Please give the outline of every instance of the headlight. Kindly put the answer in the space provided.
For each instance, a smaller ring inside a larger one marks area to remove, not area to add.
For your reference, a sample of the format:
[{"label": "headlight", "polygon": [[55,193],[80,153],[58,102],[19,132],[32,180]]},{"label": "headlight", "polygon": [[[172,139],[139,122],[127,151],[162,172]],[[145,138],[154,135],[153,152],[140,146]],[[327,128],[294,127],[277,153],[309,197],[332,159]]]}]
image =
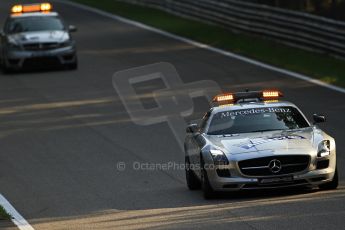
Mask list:
[{"label": "headlight", "polygon": [[61,43],[60,42],[60,47],[68,47],[73,46],[73,42],[71,40],[67,40],[65,41]]},{"label": "headlight", "polygon": [[330,142],[329,140],[325,140],[321,142],[318,146],[318,151],[317,155],[318,157],[322,157],[329,156],[330,154]]},{"label": "headlight", "polygon": [[210,150],[211,155],[213,159],[215,165],[225,165],[229,164],[229,162],[226,156],[223,152],[224,151],[218,150]]},{"label": "headlight", "polygon": [[9,39],[7,45],[8,43],[8,47],[10,48],[19,49],[20,47],[20,45],[13,39]]}]

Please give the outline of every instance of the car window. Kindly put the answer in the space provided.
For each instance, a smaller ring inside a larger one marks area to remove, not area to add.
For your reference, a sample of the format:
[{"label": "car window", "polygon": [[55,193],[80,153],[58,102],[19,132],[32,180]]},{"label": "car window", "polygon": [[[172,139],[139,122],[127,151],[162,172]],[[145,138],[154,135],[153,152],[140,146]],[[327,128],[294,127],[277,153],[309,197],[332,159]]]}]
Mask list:
[{"label": "car window", "polygon": [[17,18],[11,20],[7,23],[6,30],[7,33],[11,34],[15,33],[28,32],[56,30],[64,30],[64,26],[63,23],[60,18],[56,17],[38,16],[33,17]]},{"label": "car window", "polygon": [[304,118],[300,112],[294,107],[273,107],[269,108],[262,108],[248,109],[227,111],[218,113],[213,116],[211,123],[208,130],[208,134],[213,135],[235,134],[240,133],[245,133],[265,131],[278,130],[283,130],[303,128],[309,126],[308,122]]}]

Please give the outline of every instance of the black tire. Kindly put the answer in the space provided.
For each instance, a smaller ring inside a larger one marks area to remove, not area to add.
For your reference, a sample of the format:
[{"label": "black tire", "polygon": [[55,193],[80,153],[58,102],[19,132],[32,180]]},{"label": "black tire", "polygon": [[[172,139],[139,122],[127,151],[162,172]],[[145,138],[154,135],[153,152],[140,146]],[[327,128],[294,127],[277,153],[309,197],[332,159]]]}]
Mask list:
[{"label": "black tire", "polygon": [[319,188],[323,190],[332,190],[337,189],[338,185],[338,172],[337,168],[336,168],[334,176],[332,180],[332,181],[329,182],[324,184],[319,185]]},{"label": "black tire", "polygon": [[13,72],[13,70],[7,67],[5,63],[4,65],[1,66],[2,72],[4,74],[9,74]]},{"label": "black tire", "polygon": [[0,63],[1,69],[3,74],[8,74],[12,72],[10,68],[8,68],[6,64],[4,59],[2,58],[0,59]]},{"label": "black tire", "polygon": [[201,167],[201,185],[203,193],[204,198],[207,199],[211,199],[215,197],[215,192],[209,182],[208,176],[206,171],[205,168],[204,162],[202,160]]},{"label": "black tire", "polygon": [[67,65],[67,68],[70,70],[77,70],[78,68],[78,61],[74,61],[76,62]]},{"label": "black tire", "polygon": [[196,190],[201,188],[201,184],[200,181],[195,174],[191,168],[190,170],[190,161],[188,156],[186,156],[185,159],[185,172],[187,184],[187,187],[191,190]]}]

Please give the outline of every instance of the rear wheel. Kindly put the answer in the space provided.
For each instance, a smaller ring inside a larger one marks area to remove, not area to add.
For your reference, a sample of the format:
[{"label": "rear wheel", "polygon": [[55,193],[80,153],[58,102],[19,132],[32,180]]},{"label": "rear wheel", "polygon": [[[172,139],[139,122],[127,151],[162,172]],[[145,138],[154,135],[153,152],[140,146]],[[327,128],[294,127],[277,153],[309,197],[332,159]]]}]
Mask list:
[{"label": "rear wheel", "polygon": [[319,188],[323,190],[332,190],[337,189],[338,185],[338,172],[337,168],[336,168],[334,176],[332,180],[332,181],[329,182],[324,184],[319,185]]},{"label": "rear wheel", "polygon": [[185,159],[185,170],[187,185],[190,190],[196,190],[201,188],[201,184],[199,180],[193,171],[190,166],[190,161],[188,156],[186,156]]},{"label": "rear wheel", "polygon": [[201,185],[203,193],[204,198],[207,199],[211,199],[215,197],[215,192],[209,182],[208,176],[206,171],[204,162],[202,160],[201,177]]}]

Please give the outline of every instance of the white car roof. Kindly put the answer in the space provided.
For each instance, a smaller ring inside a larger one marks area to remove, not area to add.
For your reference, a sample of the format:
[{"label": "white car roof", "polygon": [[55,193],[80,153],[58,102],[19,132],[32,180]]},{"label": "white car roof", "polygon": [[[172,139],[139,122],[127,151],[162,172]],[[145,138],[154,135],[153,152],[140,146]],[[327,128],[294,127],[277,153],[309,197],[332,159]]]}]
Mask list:
[{"label": "white car roof", "polygon": [[10,18],[21,18],[37,16],[48,16],[46,17],[53,16],[58,16],[58,13],[54,12],[31,12],[33,13],[28,13],[12,14],[11,13]]}]

